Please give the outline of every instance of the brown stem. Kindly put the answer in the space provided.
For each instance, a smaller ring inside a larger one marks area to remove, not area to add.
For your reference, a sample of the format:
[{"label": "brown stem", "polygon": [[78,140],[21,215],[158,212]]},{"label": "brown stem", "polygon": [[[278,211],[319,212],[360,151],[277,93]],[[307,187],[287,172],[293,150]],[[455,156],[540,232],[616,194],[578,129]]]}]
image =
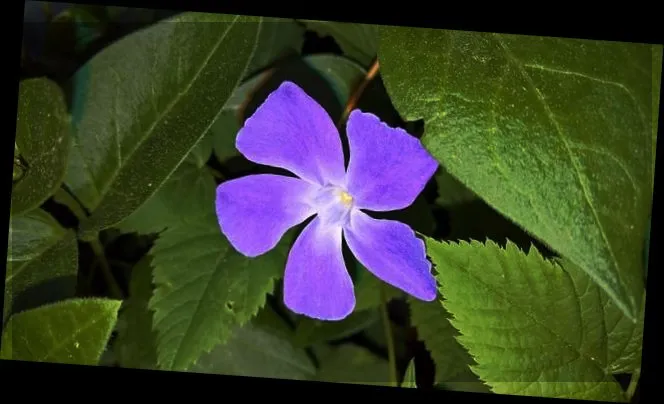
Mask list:
[{"label": "brown stem", "polygon": [[354,91],[349,98],[339,123],[340,127],[346,121],[349,115],[356,106],[363,93],[367,87],[375,77],[379,70],[379,63],[377,57],[372,63],[363,80],[357,87]]}]

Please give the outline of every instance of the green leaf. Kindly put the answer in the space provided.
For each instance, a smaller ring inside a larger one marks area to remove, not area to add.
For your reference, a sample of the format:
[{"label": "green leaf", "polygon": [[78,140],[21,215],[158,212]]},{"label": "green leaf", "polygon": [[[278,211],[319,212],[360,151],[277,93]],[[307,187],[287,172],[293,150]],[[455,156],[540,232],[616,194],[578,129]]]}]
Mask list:
[{"label": "green leaf", "polygon": [[83,239],[98,231],[115,225],[142,205],[170,176],[208,130],[244,74],[255,47],[261,19],[215,14],[183,13],[122,38],[97,54],[77,72],[73,82],[79,84],[73,100],[74,139],[66,182],[86,207],[94,213],[80,224]]},{"label": "green leaf", "polygon": [[[162,233],[150,252],[153,257],[155,292],[149,304],[150,309],[154,311],[154,327],[158,333],[158,363],[160,368],[174,370],[185,370],[202,354],[209,351],[215,346],[228,340],[235,326],[245,324],[264,305],[267,292],[272,290],[274,280],[282,275],[286,259],[286,248],[291,236],[284,237],[275,249],[255,259],[249,259],[236,252],[221,233],[216,216],[213,212],[197,219],[192,219],[170,227]],[[206,199],[213,202],[213,195]]]},{"label": "green leaf", "polygon": [[347,103],[353,91],[364,79],[367,73],[364,67],[350,59],[334,54],[314,54],[303,57],[303,60],[306,64],[318,72],[322,77],[326,79],[330,86],[335,92],[340,105],[345,106]]},{"label": "green leaf", "polygon": [[652,175],[653,177],[652,182],[654,186],[655,157],[656,153],[656,146],[658,126],[658,118],[660,99],[660,92],[662,72],[663,46],[661,45],[652,45],[652,112],[653,110],[652,119]]},{"label": "green leaf", "polygon": [[[608,355],[607,362],[609,371],[614,374],[623,373],[631,373],[640,368],[642,352],[645,305],[641,306],[640,313],[636,324],[629,320],[608,297],[605,293],[600,292],[600,296],[603,308],[605,329],[608,331],[607,338]],[[556,260],[565,270],[578,272],[581,270],[572,263],[566,260]]]},{"label": "green leaf", "polygon": [[322,36],[332,36],[336,41],[346,56],[356,61],[362,65],[368,67],[376,56],[378,44],[378,30],[376,26],[368,24],[364,24],[332,21],[301,20],[307,28],[316,32]]},{"label": "green leaf", "polygon": [[[41,304],[48,300],[55,301],[73,297],[76,291],[76,283],[78,271],[78,245],[75,233],[71,230],[57,229],[61,233],[58,237],[47,241],[52,242],[48,247],[30,260],[20,261],[7,261],[7,270],[5,282],[5,288],[3,312],[3,322],[13,312],[19,311],[27,305],[33,307]],[[17,305],[17,299],[22,294],[33,288],[45,285],[51,281],[64,281],[64,283],[58,283],[57,287],[49,288],[48,293],[43,290],[33,296],[29,296],[28,302],[24,299]]]},{"label": "green leaf", "polygon": [[272,333],[282,338],[292,342],[295,342],[295,331],[284,318],[277,313],[269,304],[266,304],[251,321],[255,325],[268,330]]},{"label": "green leaf", "polygon": [[427,250],[437,268],[444,307],[454,316],[449,322],[462,334],[456,338],[466,348],[477,363],[471,368],[495,393],[504,394],[612,401],[626,401],[621,388],[608,369],[609,351],[600,290],[586,274],[571,267],[565,271],[553,262],[546,261],[534,247],[525,255],[510,241],[504,250],[489,240],[485,245],[478,242],[450,244],[427,239]]},{"label": "green leaf", "polygon": [[69,300],[48,305],[13,315],[3,331],[0,358],[5,359],[90,365],[97,365],[105,348],[116,321],[121,301],[95,298],[85,298]]},{"label": "green leaf", "polygon": [[416,328],[419,339],[423,342],[430,353],[435,365],[434,379],[436,383],[458,381],[461,376],[466,376],[469,366],[476,364],[468,352],[456,339],[459,335],[458,331],[449,323],[451,317],[439,301],[425,302],[409,298],[410,316],[411,324]]},{"label": "green leaf", "polygon": [[25,163],[24,172],[19,181],[14,183],[12,190],[11,211],[12,215],[20,214],[38,207],[50,197],[62,183],[67,165],[69,142],[69,127],[70,123],[62,91],[56,83],[48,79],[42,78],[22,80],[19,84],[19,93],[16,138],[15,143],[18,149],[16,152]]},{"label": "green leaf", "polygon": [[379,307],[381,304],[381,288],[385,288],[387,301],[400,297],[404,295],[402,291],[382,281],[375,276],[356,260],[355,264],[358,268],[354,281],[355,287],[355,291],[356,303],[354,311],[358,312]]},{"label": "green leaf", "polygon": [[476,200],[477,196],[457,179],[447,171],[444,167],[440,167],[434,178],[438,187],[438,196],[435,202],[438,206],[446,207],[458,205]]},{"label": "green leaf", "polygon": [[151,196],[147,201],[115,227],[125,233],[135,232],[141,234],[159,233],[168,227],[206,215],[213,211],[213,202],[216,185],[213,177],[207,170],[189,162],[185,161],[156,193]]},{"label": "green leaf", "polygon": [[40,209],[36,209],[21,215],[14,215],[10,216],[9,232],[8,237],[8,248],[7,261],[28,261],[37,257],[55,243],[64,235],[65,231],[51,215]]},{"label": "green leaf", "polygon": [[411,358],[408,365],[401,384],[401,387],[410,388],[417,388],[415,368],[415,360]]},{"label": "green leaf", "polygon": [[320,360],[320,367],[316,375],[315,380],[320,381],[341,383],[379,385],[387,386],[391,385],[389,375],[389,365],[387,361],[360,347],[348,344],[344,344],[336,348],[333,348],[326,352],[324,350]]},{"label": "green leaf", "polygon": [[365,310],[355,312],[343,320],[332,322],[327,322],[311,319],[304,317],[300,317],[295,333],[295,338],[297,346],[310,346],[325,342],[332,341],[349,337],[360,332],[380,319],[379,314],[376,310]]},{"label": "green leaf", "polygon": [[228,341],[218,345],[209,353],[203,355],[190,370],[194,372],[244,376],[299,380],[308,380],[314,378],[316,370],[311,360],[303,349],[295,347],[288,339],[274,332],[268,327],[259,325],[254,320],[241,327],[234,328]]},{"label": "green leaf", "polygon": [[129,297],[124,302],[118,318],[118,334],[114,344],[114,348],[119,365],[126,368],[134,368],[155,369],[157,365],[157,333],[153,330],[152,323],[153,314],[148,308],[148,304],[153,292],[151,258],[148,254],[133,267],[129,287]]},{"label": "green leaf", "polygon": [[652,200],[652,109],[651,45],[410,28],[384,27],[381,31],[379,54],[382,78],[395,107],[406,120],[423,119],[425,124],[424,145],[450,173],[494,208],[582,268],[600,285],[629,317],[635,319],[643,291],[641,248]]},{"label": "green leaf", "polygon": [[259,35],[258,42],[256,50],[247,70],[245,77],[250,77],[285,57],[300,53],[304,42],[304,35],[305,29],[294,20],[290,19],[268,17],[263,17],[263,26]]}]

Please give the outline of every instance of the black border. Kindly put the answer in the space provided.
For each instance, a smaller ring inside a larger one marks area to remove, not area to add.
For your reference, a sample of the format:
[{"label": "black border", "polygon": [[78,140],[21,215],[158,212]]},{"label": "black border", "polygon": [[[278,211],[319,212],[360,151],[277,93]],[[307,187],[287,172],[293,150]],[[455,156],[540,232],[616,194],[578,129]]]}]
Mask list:
[{"label": "black border", "polygon": [[[466,30],[648,43],[663,44],[659,13],[637,5],[634,12],[625,8],[611,8],[606,4],[589,8],[590,13],[583,13],[578,3],[568,6],[557,3],[535,3],[510,9],[502,3],[493,9],[489,6],[470,4],[470,8],[461,11],[458,3],[433,3],[436,7],[425,7],[429,4],[422,1],[419,7],[411,0],[407,4],[382,2],[378,4],[333,1],[328,3],[284,2],[257,3],[225,0],[208,2],[155,0],[78,1],[70,0],[69,3],[112,5],[156,9],[200,11],[292,18],[314,19]],[[316,382],[308,382],[188,373],[69,365],[0,360],[1,374],[16,380],[22,379],[32,384],[32,389],[21,389],[23,394],[34,391],[52,394],[64,390],[70,397],[80,391],[76,386],[87,378],[105,394],[120,393],[119,398],[131,395],[132,387],[148,389],[152,395],[169,394],[173,386],[186,389],[190,398],[195,400],[210,391],[214,401],[228,399],[232,391],[241,394],[242,399],[282,393],[307,399],[318,399],[310,393],[344,397],[366,395],[379,401],[404,400],[422,398],[429,394],[437,400],[459,401],[475,399],[498,403],[545,402],[582,403],[587,401],[444,391],[404,389]],[[655,322],[656,301],[659,297],[655,290],[659,275],[656,263],[657,248],[651,248],[649,258],[649,279],[645,288],[651,292],[647,298],[644,331],[642,373],[639,387],[641,399],[656,395],[658,343],[662,339]],[[20,62],[24,3],[10,2],[4,8],[8,13],[15,10],[14,18],[6,17],[5,24],[14,23],[14,52]],[[15,123],[20,65],[19,61],[16,65],[16,78],[3,92],[9,101],[4,122]],[[6,146],[2,147],[7,189],[11,190],[11,175],[15,127],[4,130]],[[653,196],[651,246],[657,246],[657,202],[659,194],[655,186]],[[9,191],[5,196],[9,213],[11,195]],[[7,245],[8,232],[4,232],[2,244]],[[664,111],[660,95],[660,123]],[[3,218],[7,230],[9,225],[9,215]],[[5,276],[1,276],[0,283],[4,291]],[[655,179],[658,171],[656,163]]]}]

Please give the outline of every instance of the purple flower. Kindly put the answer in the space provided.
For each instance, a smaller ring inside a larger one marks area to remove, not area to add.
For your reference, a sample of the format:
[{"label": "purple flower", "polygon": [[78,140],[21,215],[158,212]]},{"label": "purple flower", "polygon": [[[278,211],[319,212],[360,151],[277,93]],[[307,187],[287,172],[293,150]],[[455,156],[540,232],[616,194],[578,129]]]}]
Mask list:
[{"label": "purple flower", "polygon": [[340,135],[326,111],[294,83],[284,81],[247,120],[237,136],[236,147],[248,159],[256,163],[277,167],[290,171],[299,178],[269,174],[252,175],[224,182],[216,190],[216,209],[221,229],[233,247],[245,256],[254,257],[273,249],[287,230],[314,216],[297,238],[288,255],[284,278],[284,303],[293,312],[323,320],[340,320],[349,315],[355,307],[354,288],[342,255],[343,238],[357,260],[379,279],[421,300],[432,301],[436,296],[436,282],[427,259],[424,244],[407,225],[397,221],[375,219],[362,210],[383,212],[402,209],[410,206],[439,166],[417,139],[403,130],[389,127],[373,115],[356,110],[349,115],[347,126],[350,154],[350,161],[346,170]]}]

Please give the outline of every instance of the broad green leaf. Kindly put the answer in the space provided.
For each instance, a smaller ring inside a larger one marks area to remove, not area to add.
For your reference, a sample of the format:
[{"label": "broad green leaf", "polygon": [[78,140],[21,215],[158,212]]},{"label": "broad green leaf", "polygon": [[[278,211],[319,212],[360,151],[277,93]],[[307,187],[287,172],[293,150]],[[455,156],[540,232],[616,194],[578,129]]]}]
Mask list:
[{"label": "broad green leaf", "polygon": [[303,349],[295,347],[289,340],[274,332],[270,328],[258,325],[253,321],[241,327],[234,328],[228,341],[218,345],[209,353],[204,354],[190,370],[194,372],[243,376],[301,380],[309,380],[315,376],[316,370],[311,360]]},{"label": "broad green leaf", "polygon": [[120,307],[121,301],[95,298],[81,298],[47,305],[13,315],[3,331],[0,358],[4,359],[89,365],[96,365],[101,357],[117,319],[117,313]]},{"label": "broad green leaf", "polygon": [[410,388],[417,388],[415,368],[415,360],[411,358],[408,365],[402,380],[401,387]]},{"label": "broad green leaf", "polygon": [[438,187],[438,196],[435,203],[443,207],[447,207],[457,205],[476,200],[477,196],[457,179],[447,171],[444,167],[440,167],[438,171],[435,175],[435,179]]},{"label": "broad green leaf", "polygon": [[309,346],[324,342],[346,338],[358,333],[379,320],[379,313],[375,310],[365,310],[355,312],[343,320],[332,322],[326,322],[304,317],[300,317],[295,333],[295,337],[297,345],[302,346]]},{"label": "broad green leaf", "polygon": [[395,107],[406,120],[424,120],[423,144],[449,172],[490,205],[556,251],[581,267],[599,284],[628,316],[635,320],[643,291],[641,248],[652,200],[652,109],[651,45],[412,28],[384,27],[381,31],[379,54],[382,78]]},{"label": "broad green leaf", "polygon": [[[78,245],[75,233],[70,230],[58,229],[59,236],[51,240],[47,248],[29,260],[19,261],[7,261],[3,313],[3,323],[10,313],[21,310],[23,306],[29,306],[40,305],[48,300],[55,301],[73,297],[76,291],[76,283],[78,271]],[[51,281],[64,281],[49,289],[47,294],[43,289],[33,296],[25,296],[21,301],[17,302],[19,296],[30,289],[44,285]]]},{"label": "broad green leaf", "polygon": [[283,58],[300,53],[304,42],[304,35],[305,29],[294,20],[290,19],[267,17],[263,17],[263,26],[259,35],[257,47],[252,59],[247,70],[245,77],[250,77],[273,64]]},{"label": "broad green leaf", "polygon": [[141,234],[159,233],[168,227],[209,214],[213,206],[214,194],[216,186],[214,179],[210,173],[203,168],[189,162],[185,161],[165,183],[161,188],[148,199],[136,210],[115,227],[124,232],[130,233],[135,232]]},{"label": "broad green leaf", "polygon": [[332,36],[335,40],[346,56],[356,61],[362,65],[368,67],[376,56],[378,44],[378,30],[376,26],[368,24],[364,24],[332,21],[300,20],[308,28],[318,33],[322,36]]},{"label": "broad green leaf", "polygon": [[476,241],[447,244],[427,239],[428,254],[436,265],[445,309],[454,317],[448,321],[461,333],[456,338],[469,352],[476,362],[471,368],[495,393],[504,394],[625,402],[625,396],[608,368],[609,350],[600,288],[583,272],[570,267],[565,270],[553,262],[545,260],[534,247],[526,255],[511,242],[503,249],[492,241],[482,244]]},{"label": "broad green leaf", "polygon": [[153,314],[148,308],[148,304],[153,292],[151,259],[149,255],[143,258],[133,267],[129,287],[129,296],[123,303],[118,319],[118,334],[113,346],[120,367],[133,368],[155,369],[157,364],[157,333],[153,330],[152,321]]},{"label": "broad green leaf", "polygon": [[61,184],[66,171],[69,149],[69,134],[70,122],[62,90],[55,82],[44,78],[23,79],[19,84],[19,92],[16,137],[15,144],[25,165],[21,178],[12,186],[11,215],[20,214],[38,207],[50,197]]},{"label": "broad green leaf", "polygon": [[389,364],[386,360],[375,355],[366,349],[350,344],[345,344],[328,351],[321,355],[320,362],[320,367],[316,375],[315,380],[320,381],[341,383],[379,385],[390,386],[389,369]]},{"label": "broad green leaf", "polygon": [[[409,350],[412,333],[412,329],[406,325],[403,325],[390,321],[390,332],[394,347],[396,358],[401,358],[412,354]],[[386,333],[386,329],[383,316],[379,320],[373,323],[363,331],[362,336],[368,340],[374,346],[381,347],[386,353],[389,345]]]},{"label": "broad green leaf", "polygon": [[142,205],[170,176],[207,131],[238,84],[254,51],[261,24],[258,18],[215,14],[183,13],[126,36],[98,53],[75,74],[74,82],[79,84],[74,94],[73,107],[74,139],[66,182],[86,207],[94,213],[81,224],[81,233],[84,238],[118,223]]},{"label": "broad green leaf", "polygon": [[8,239],[8,248],[7,261],[27,261],[33,259],[50,247],[62,237],[65,231],[53,217],[42,209],[36,209],[21,215],[14,215],[10,216]]},{"label": "broad green leaf", "polygon": [[416,328],[419,340],[423,342],[430,354],[435,365],[434,381],[438,383],[455,381],[467,371],[475,363],[469,353],[456,339],[459,335],[458,331],[449,323],[451,317],[439,301],[423,302],[409,297],[410,317],[411,324]]},{"label": "broad green leaf", "polygon": [[292,342],[295,342],[295,331],[291,325],[268,304],[266,304],[251,321],[255,325],[268,330],[272,333],[282,338]]},{"label": "broad green leaf", "polygon": [[[211,212],[204,216],[173,225],[162,233],[149,253],[153,258],[155,291],[148,307],[154,311],[154,327],[158,333],[158,364],[161,369],[184,370],[197,360],[202,353],[209,352],[215,345],[228,341],[233,329],[246,323],[264,305],[267,292],[272,290],[274,280],[282,275],[287,253],[284,248],[290,242],[290,237],[284,237],[279,245],[272,251],[255,259],[249,259],[236,252],[221,233],[215,213]],[[214,201],[213,195],[207,201]]]},{"label": "broad green leaf", "polygon": [[656,151],[656,146],[658,126],[658,118],[660,99],[660,92],[662,72],[663,46],[661,45],[652,45],[652,112],[653,110],[652,119],[652,174],[653,178],[652,182],[654,186],[654,178]]},{"label": "broad green leaf", "polygon": [[357,261],[354,263],[358,268],[355,278],[355,291],[356,303],[354,311],[359,312],[365,310],[372,309],[380,306],[382,302],[381,291],[383,287],[387,302],[404,295],[402,291],[382,281],[376,277]]},{"label": "broad green leaf", "polygon": [[303,57],[305,63],[318,72],[324,77],[335,92],[340,105],[346,105],[352,93],[358,85],[362,83],[367,73],[365,68],[353,60],[334,54],[314,54]]}]

